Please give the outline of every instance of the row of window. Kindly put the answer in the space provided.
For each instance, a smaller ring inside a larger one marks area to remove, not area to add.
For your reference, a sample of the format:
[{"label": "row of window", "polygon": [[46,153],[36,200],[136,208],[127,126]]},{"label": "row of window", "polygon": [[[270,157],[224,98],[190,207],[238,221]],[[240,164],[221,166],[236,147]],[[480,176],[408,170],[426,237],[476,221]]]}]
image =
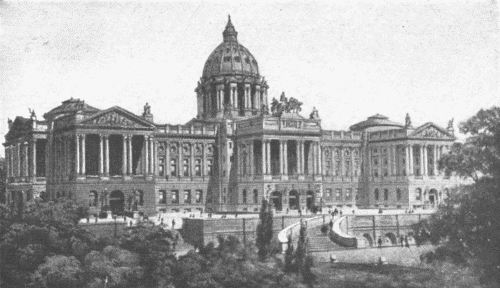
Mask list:
[{"label": "row of window", "polygon": [[[183,190],[182,192],[182,204],[202,204],[203,200],[203,190],[195,190],[194,193],[194,203],[192,203],[192,191],[190,190]],[[171,190],[171,204],[180,204],[180,194],[181,192],[178,190]],[[167,204],[167,191],[165,190],[159,190],[159,204]]]},{"label": "row of window", "polygon": [[[384,201],[388,201],[389,199],[389,190],[386,188],[384,188],[383,191],[383,199]],[[374,197],[376,201],[380,201],[380,192],[378,188],[377,187],[374,191]],[[402,197],[402,194],[401,189],[397,188],[396,191],[396,197],[398,201],[400,201]]]},{"label": "row of window", "polygon": [[[253,190],[252,199],[252,203],[250,204],[257,204],[259,203],[258,190],[256,189]],[[249,204],[247,198],[248,198],[247,191],[248,190],[244,189],[242,191],[242,204]]]},{"label": "row of window", "polygon": [[[353,200],[353,189],[351,188],[346,188],[345,190],[345,194],[342,188],[339,188],[335,189],[335,195],[332,194],[333,190],[329,188],[326,191],[325,196],[326,200],[332,200],[332,198],[336,201],[349,201]],[[355,199],[357,200],[358,199],[359,189],[356,189]]]},{"label": "row of window", "polygon": [[[203,173],[202,170],[202,159],[194,159],[194,171],[191,172],[190,158],[186,158],[182,159],[182,170],[178,171],[178,158],[170,158],[170,165],[168,175],[173,176],[181,176],[188,177],[190,176],[201,177]],[[165,164],[165,159],[161,158],[159,161],[159,176],[167,176]],[[208,176],[212,176],[213,159],[207,159],[207,168],[205,175]]]}]

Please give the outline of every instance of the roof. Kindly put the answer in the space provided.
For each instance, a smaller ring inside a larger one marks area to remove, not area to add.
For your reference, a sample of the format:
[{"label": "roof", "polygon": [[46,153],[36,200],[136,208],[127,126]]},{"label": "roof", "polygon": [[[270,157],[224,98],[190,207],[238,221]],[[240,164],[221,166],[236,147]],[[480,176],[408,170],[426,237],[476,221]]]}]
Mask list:
[{"label": "roof", "polygon": [[259,77],[259,73],[258,64],[255,58],[247,48],[246,48],[237,41],[237,33],[229,17],[226,27],[223,33],[223,42],[215,48],[215,50],[211,53],[206,62],[203,71],[203,77],[208,78],[223,75],[243,75]]},{"label": "roof", "polygon": [[44,114],[45,119],[46,118],[52,115],[64,114],[69,113],[80,111],[89,112],[99,112],[100,110],[85,103],[85,101],[78,99],[71,98],[67,100],[62,102],[62,104]]},{"label": "roof", "polygon": [[390,121],[386,116],[379,114],[377,114],[367,118],[367,120],[362,121],[351,126],[349,130],[356,131],[365,130],[365,129],[373,127],[384,127],[388,128],[392,127],[396,129],[398,128],[402,128],[406,127],[402,124],[396,122]]}]

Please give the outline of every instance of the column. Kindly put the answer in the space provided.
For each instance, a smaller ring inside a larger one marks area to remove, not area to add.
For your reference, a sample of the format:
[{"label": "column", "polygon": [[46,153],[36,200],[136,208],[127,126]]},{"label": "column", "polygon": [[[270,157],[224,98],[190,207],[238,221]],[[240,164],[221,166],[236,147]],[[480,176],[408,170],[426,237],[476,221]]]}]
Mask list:
[{"label": "column", "polygon": [[398,167],[397,147],[396,145],[395,145],[391,145],[392,160],[392,174],[393,176],[397,176],[399,174]]},{"label": "column", "polygon": [[283,152],[284,148],[283,141],[281,140],[279,140],[279,171],[280,169],[279,174],[282,175],[284,174],[284,161]]},{"label": "column", "polygon": [[437,166],[438,164],[437,145],[433,145],[433,150],[432,148],[433,154],[433,175],[436,176],[437,176],[438,172]]},{"label": "column", "polygon": [[104,172],[104,150],[103,135],[101,134],[99,134],[99,175],[102,176]]},{"label": "column", "polygon": [[24,146],[23,144],[24,150],[24,172],[23,172],[25,177],[28,177],[29,175],[29,152],[28,147],[29,149],[28,142],[24,142]]},{"label": "column", "polygon": [[427,176],[429,175],[428,168],[428,150],[427,152],[428,145],[423,145],[423,151],[424,157],[423,161],[424,167],[424,171],[423,175]]},{"label": "column", "polygon": [[[202,177],[206,176],[206,167],[207,163],[206,154],[206,143],[201,142],[202,150],[202,157],[201,162],[202,160],[201,167],[201,173]],[[166,165],[168,165],[168,164],[168,156],[166,161],[167,163]]]},{"label": "column", "polygon": [[321,175],[323,174],[323,160],[322,162],[323,156],[323,151],[321,146],[319,142],[317,143],[318,157],[317,161],[318,163],[318,174]]},{"label": "column", "polygon": [[151,139],[152,143],[152,162],[151,160],[152,165],[152,169],[151,173],[154,175],[157,175],[158,173],[158,158],[157,153],[158,141],[157,141],[153,138]]},{"label": "column", "polygon": [[20,143],[17,143],[16,148],[16,176],[19,177],[21,176],[20,158]]},{"label": "column", "polygon": [[233,109],[238,108],[237,98],[236,87],[236,83],[230,83],[230,98],[229,96],[230,105],[231,105]]},{"label": "column", "polygon": [[80,136],[81,135],[77,134],[75,136],[75,171],[76,175],[80,175],[81,174],[80,165]]},{"label": "column", "polygon": [[260,111],[262,105],[260,89],[260,85],[255,85],[255,87],[254,100],[256,104],[256,107],[255,105],[256,110]]},{"label": "column", "polygon": [[105,142],[104,141],[105,147],[105,175],[109,175],[110,162],[109,159],[109,135],[106,135],[104,136]]},{"label": "column", "polygon": [[224,93],[224,85],[222,84],[218,84],[216,88],[217,90],[216,95],[217,99],[217,111],[221,111],[223,109]]},{"label": "column", "polygon": [[144,143],[143,147],[144,151],[143,160],[143,172],[142,170],[143,175],[146,175],[150,173],[149,168],[150,168],[149,163],[150,163],[149,152],[149,137],[145,135],[144,138]]},{"label": "column", "polygon": [[10,176],[11,171],[10,160],[10,146],[6,146],[5,149],[5,153],[6,171],[6,177],[9,178]]},{"label": "column", "polygon": [[406,175],[408,176],[413,174],[412,172],[411,174],[412,168],[410,164],[411,164],[411,145],[407,145],[405,148],[406,156],[405,163],[406,163],[405,167],[406,171]]},{"label": "column", "polygon": [[351,163],[351,170],[352,168],[351,175],[354,177],[356,175],[356,171],[355,160],[354,152],[356,148],[350,147]]},{"label": "column", "polygon": [[190,149],[190,167],[189,172],[191,177],[193,177],[195,175],[194,168],[195,165],[194,160],[195,147],[195,143],[189,143]]},{"label": "column", "polygon": [[424,175],[424,162],[425,164],[424,157],[424,149],[423,145],[419,145],[420,161],[420,165],[421,175]]},{"label": "column", "polygon": [[34,179],[32,180],[36,180],[36,139],[32,139],[30,142],[31,156],[31,167],[30,176]]},{"label": "column", "polygon": [[82,175],[86,175],[86,154],[85,156],[86,150],[86,136],[87,135],[83,134],[81,136],[81,142],[82,140],[81,147],[82,151],[81,156],[82,157],[81,162],[81,173]]},{"label": "column", "polygon": [[[181,175],[183,163],[183,146],[181,142],[179,142],[178,152],[179,158],[178,157],[177,173],[178,177],[184,176],[182,175]],[[223,164],[226,165],[226,163]]]},{"label": "column", "polygon": [[128,149],[128,154],[127,165],[128,163],[127,172],[130,175],[134,174],[133,173],[132,165],[133,160],[132,151],[132,139],[133,135],[128,135],[127,139]]},{"label": "column", "polygon": [[301,156],[300,155],[300,141],[297,141],[296,139],[296,173],[297,175],[301,174],[300,167],[301,166],[300,163]]},{"label": "column", "polygon": [[289,172],[288,165],[288,142],[286,139],[284,142],[284,151],[283,155],[284,161],[284,173],[282,174],[288,175],[288,170]]},{"label": "column", "polygon": [[270,146],[271,140],[266,140],[266,166],[267,174],[271,174],[271,153]]},{"label": "column", "polygon": [[250,91],[251,89],[250,84],[245,84],[244,90],[244,94],[245,104],[244,109],[248,111],[249,110],[250,110],[252,106],[251,103]]},{"label": "column", "polygon": [[[167,140],[167,142],[165,142],[165,162],[165,175],[169,176],[171,175],[170,158],[170,144]],[[205,149],[203,152],[205,153]]]},{"label": "column", "polygon": [[123,143],[122,160],[122,175],[127,175],[127,135],[122,135],[123,139]]},{"label": "column", "polygon": [[367,147],[367,157],[368,159],[367,164],[368,170],[367,175],[373,177],[373,162],[372,158],[373,152],[371,147]]},{"label": "column", "polygon": [[332,164],[331,165],[332,172],[330,173],[334,176],[336,176],[335,173],[336,169],[336,165],[335,152],[337,148],[334,146],[332,146],[331,153],[331,159],[330,159]]},{"label": "column", "polygon": [[266,170],[267,166],[266,161],[267,158],[266,153],[267,150],[265,140],[261,140],[261,147],[262,165],[262,175],[268,174],[266,172]]},{"label": "column", "polygon": [[299,141],[300,145],[300,174],[305,174],[305,142],[303,141]]},{"label": "column", "polygon": [[345,161],[344,156],[345,158],[344,148],[345,147],[341,146],[339,148],[340,163],[339,172],[339,176],[342,177],[345,175],[345,168],[344,163],[345,165]]}]

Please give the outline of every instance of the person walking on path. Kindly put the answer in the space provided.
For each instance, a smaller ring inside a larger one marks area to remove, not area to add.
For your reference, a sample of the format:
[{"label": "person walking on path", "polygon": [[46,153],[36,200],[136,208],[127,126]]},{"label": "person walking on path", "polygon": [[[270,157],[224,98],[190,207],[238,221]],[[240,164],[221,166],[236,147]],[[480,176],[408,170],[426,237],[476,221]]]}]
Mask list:
[{"label": "person walking on path", "polygon": [[176,219],[173,219],[172,222],[172,229],[175,229],[175,223],[176,225],[175,220]]},{"label": "person walking on path", "polygon": [[400,238],[400,243],[401,247],[404,247],[404,238],[402,235]]},{"label": "person walking on path", "polygon": [[333,222],[331,219],[329,223],[330,230],[332,230],[333,226]]},{"label": "person walking on path", "polygon": [[408,236],[405,236],[405,246],[406,248],[410,248],[409,241],[408,240]]},{"label": "person walking on path", "polygon": [[378,240],[378,247],[381,248],[382,248],[382,240],[381,236]]}]

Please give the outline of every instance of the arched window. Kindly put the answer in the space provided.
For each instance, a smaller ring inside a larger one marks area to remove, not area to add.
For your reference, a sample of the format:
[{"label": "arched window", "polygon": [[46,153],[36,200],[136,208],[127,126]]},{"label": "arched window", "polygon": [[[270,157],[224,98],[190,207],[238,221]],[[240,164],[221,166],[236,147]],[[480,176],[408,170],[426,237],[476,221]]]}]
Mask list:
[{"label": "arched window", "polygon": [[258,203],[258,191],[259,190],[255,189],[253,191],[253,203],[256,204]]},{"label": "arched window", "polygon": [[89,196],[89,206],[94,207],[96,207],[98,202],[98,194],[97,192],[93,190],[94,191],[90,191]]},{"label": "arched window", "polygon": [[242,191],[242,203],[245,204],[247,203],[247,191],[248,190],[244,189]]},{"label": "arched window", "polygon": [[422,200],[422,190],[421,188],[417,188],[415,191],[415,199],[418,201]]},{"label": "arched window", "polygon": [[399,188],[397,188],[396,193],[397,199],[398,201],[401,200],[402,196],[401,189]]},{"label": "arched window", "polygon": [[384,200],[387,201],[388,201],[389,195],[388,189],[386,187],[384,190]]},{"label": "arched window", "polygon": [[375,200],[377,200],[378,202],[379,198],[379,190],[377,187],[374,192]]}]

